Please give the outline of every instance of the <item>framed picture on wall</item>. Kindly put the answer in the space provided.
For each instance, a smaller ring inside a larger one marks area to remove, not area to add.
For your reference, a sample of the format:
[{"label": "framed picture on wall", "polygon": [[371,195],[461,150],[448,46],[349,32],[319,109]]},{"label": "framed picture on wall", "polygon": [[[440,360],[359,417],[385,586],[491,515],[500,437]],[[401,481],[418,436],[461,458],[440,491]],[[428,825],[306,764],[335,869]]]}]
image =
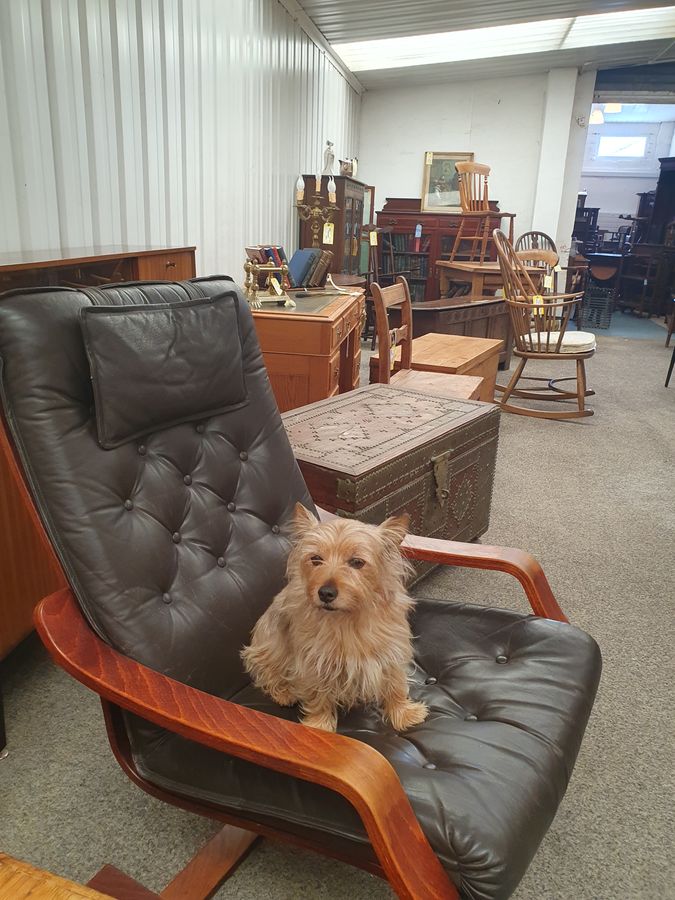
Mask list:
[{"label": "framed picture on wall", "polygon": [[475,154],[463,152],[439,152],[427,151],[424,160],[421,211],[428,212],[438,211],[449,212],[461,212],[459,193],[458,178],[455,166],[456,162],[473,160]]}]

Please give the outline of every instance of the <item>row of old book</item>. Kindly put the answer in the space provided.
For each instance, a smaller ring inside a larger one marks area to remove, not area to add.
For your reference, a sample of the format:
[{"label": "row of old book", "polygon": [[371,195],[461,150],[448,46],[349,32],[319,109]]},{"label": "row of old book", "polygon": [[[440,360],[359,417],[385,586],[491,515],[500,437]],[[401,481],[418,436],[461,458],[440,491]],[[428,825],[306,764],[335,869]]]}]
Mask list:
[{"label": "row of old book", "polygon": [[282,246],[276,245],[256,245],[245,248],[248,258],[255,262],[266,264],[271,262],[275,265],[280,266],[285,263],[288,267],[288,274],[287,283],[283,284],[284,289],[297,288],[318,287],[324,285],[333,257],[333,253],[319,248],[307,248],[296,250],[289,261]]}]

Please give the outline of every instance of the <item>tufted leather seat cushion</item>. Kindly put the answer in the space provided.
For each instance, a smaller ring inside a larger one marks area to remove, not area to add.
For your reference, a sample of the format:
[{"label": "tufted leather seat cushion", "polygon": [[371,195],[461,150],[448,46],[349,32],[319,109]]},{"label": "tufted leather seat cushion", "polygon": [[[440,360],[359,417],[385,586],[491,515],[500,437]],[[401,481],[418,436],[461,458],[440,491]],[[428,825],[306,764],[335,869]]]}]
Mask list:
[{"label": "tufted leather seat cushion", "polygon": [[[114,287],[90,291],[16,291],[0,298],[0,384],[5,412],[43,519],[83,610],[96,631],[120,651],[169,676],[216,695],[284,717],[296,717],[296,711],[278,708],[251,686],[238,657],[254,623],[282,585],[292,508],[298,500],[311,507],[311,501],[293,456],[268,382],[248,306],[238,294],[242,336],[230,335],[241,355],[249,405],[201,420],[175,425],[107,451],[98,446],[91,383],[78,317],[87,304],[181,303],[234,288],[230,282],[217,279],[189,283]],[[432,706],[429,721],[401,736],[391,731],[372,708],[355,710],[340,718],[340,730],[379,749],[394,765],[425,832],[465,898],[498,899],[511,894],[553,817],[568,782],[599,679],[600,661],[596,643],[572,626],[505,611],[421,599],[412,618],[417,648],[412,693]],[[338,794],[201,747],[129,715],[124,718],[136,766],[150,781],[192,798],[206,800],[243,818],[309,835],[332,852],[344,847],[363,862],[373,857],[356,812]],[[144,383],[130,370],[128,380],[141,393]]]}]

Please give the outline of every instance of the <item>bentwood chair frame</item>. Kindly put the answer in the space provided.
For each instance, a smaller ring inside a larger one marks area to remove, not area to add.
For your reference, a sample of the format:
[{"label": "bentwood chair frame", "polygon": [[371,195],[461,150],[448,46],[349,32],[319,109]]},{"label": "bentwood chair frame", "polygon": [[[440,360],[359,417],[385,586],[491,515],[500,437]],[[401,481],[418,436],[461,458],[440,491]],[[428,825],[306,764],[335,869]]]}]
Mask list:
[{"label": "bentwood chair frame", "polygon": [[[485,262],[490,237],[489,233],[490,217],[488,179],[491,169],[488,165],[472,162],[456,162],[456,166],[462,212],[462,217],[450,256],[450,261],[463,260],[474,262]],[[462,245],[469,245],[465,249]]]},{"label": "bentwood chair frame", "polygon": [[[594,411],[585,408],[585,398],[595,394],[586,385],[585,361],[594,354],[595,348],[574,352],[567,352],[562,349],[570,319],[583,294],[548,294],[545,298],[537,291],[520,258],[504,234],[496,228],[493,237],[498,255],[504,286],[505,301],[508,307],[514,336],[514,355],[519,358],[516,368],[507,385],[496,385],[495,390],[503,393],[499,406],[505,411],[528,416],[553,419],[566,419],[592,416]],[[531,390],[516,387],[529,360],[574,360],[576,365],[576,377],[554,379],[525,376],[526,380],[546,383],[545,389]],[[548,411],[516,405],[508,402],[512,396],[529,400],[576,400],[578,409]],[[576,380],[576,390],[568,391],[558,387],[558,382]]]},{"label": "bentwood chair frame", "polygon": [[557,254],[557,247],[553,239],[547,234],[541,231],[528,231],[519,236],[514,246],[516,251],[533,250],[552,250]]}]

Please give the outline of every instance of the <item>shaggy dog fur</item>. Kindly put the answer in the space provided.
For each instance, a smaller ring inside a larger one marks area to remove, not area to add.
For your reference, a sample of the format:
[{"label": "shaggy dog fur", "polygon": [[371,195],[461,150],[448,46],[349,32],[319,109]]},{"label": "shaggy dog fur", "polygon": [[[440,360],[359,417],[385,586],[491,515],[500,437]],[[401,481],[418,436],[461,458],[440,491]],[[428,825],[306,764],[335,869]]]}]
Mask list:
[{"label": "shaggy dog fur", "polygon": [[299,503],[294,516],[294,544],[287,563],[287,584],[256,624],[250,645],[242,651],[243,662],[255,683],[277,703],[284,706],[300,703],[303,724],[331,731],[336,730],[338,708],[349,709],[357,704],[376,703],[395,731],[403,731],[426,720],[428,707],[408,697],[407,670],[412,660],[411,633],[407,616],[412,603],[403,586],[408,567],[399,550],[407,529],[408,517],[390,517],[380,527],[338,518],[321,524]]}]

